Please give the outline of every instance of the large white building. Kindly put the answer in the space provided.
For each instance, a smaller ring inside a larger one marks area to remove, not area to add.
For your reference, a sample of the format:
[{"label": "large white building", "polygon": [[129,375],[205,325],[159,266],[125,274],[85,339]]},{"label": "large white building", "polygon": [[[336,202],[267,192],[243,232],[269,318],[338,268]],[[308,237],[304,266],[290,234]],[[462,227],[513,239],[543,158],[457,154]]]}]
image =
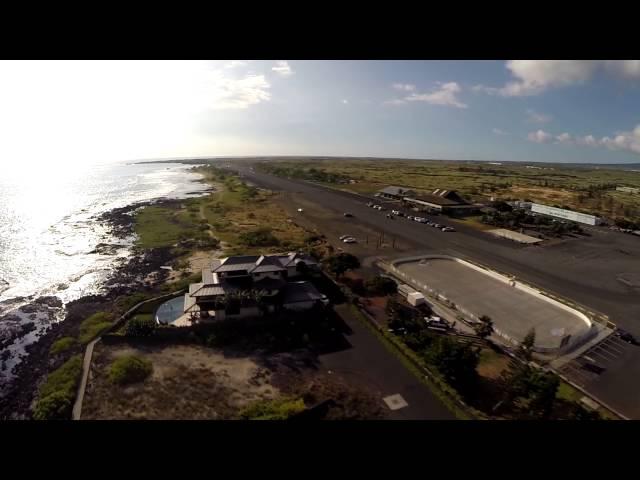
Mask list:
[{"label": "large white building", "polygon": [[551,216],[589,225],[598,225],[603,222],[600,218],[595,216],[581,213],[569,210],[552,207],[545,205],[533,203],[530,208],[532,212]]}]

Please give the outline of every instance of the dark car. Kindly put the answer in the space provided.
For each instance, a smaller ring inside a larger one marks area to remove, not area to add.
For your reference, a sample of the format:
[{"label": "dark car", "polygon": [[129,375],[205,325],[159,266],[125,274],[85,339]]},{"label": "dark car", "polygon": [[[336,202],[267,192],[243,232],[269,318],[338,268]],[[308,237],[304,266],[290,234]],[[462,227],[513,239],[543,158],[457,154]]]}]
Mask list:
[{"label": "dark car", "polygon": [[622,340],[633,345],[638,345],[640,344],[631,333],[625,331],[621,329],[617,329],[616,335]]},{"label": "dark car", "polygon": [[348,212],[346,212],[342,215],[345,217],[353,217],[353,214]]}]

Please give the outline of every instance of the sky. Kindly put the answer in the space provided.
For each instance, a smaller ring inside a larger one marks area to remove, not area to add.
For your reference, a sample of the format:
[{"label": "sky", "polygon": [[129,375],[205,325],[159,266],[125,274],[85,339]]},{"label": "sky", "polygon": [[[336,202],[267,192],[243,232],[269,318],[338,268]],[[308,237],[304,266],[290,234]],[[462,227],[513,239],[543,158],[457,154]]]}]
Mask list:
[{"label": "sky", "polygon": [[5,171],[26,165],[52,169],[62,165],[78,168],[98,162],[201,156],[305,155],[358,156],[487,160],[492,161],[618,163],[640,162],[640,60],[616,61],[509,60],[501,61],[363,61],[231,60],[227,61],[0,61],[0,164]]}]

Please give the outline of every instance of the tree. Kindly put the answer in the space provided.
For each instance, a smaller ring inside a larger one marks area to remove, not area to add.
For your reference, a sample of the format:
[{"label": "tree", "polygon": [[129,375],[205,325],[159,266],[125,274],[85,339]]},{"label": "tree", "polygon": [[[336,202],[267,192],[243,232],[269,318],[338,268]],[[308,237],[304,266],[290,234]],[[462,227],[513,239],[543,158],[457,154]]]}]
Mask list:
[{"label": "tree", "polygon": [[517,354],[523,359],[527,362],[531,361],[533,350],[535,342],[535,328],[532,328],[527,334],[519,346],[517,350]]},{"label": "tree", "polygon": [[529,406],[532,411],[539,414],[543,418],[548,418],[552,411],[556,396],[560,383],[558,377],[552,373],[548,373],[539,371],[531,370],[528,380],[532,394],[532,399]]},{"label": "tree", "polygon": [[375,277],[365,282],[365,287],[368,292],[374,295],[389,295],[393,294],[397,292],[397,285],[395,281],[388,277],[378,275]]},{"label": "tree", "polygon": [[326,260],[326,264],[329,271],[331,272],[338,278],[347,271],[356,269],[360,267],[360,263],[357,257],[351,254],[347,253],[339,253],[339,254],[331,256]]},{"label": "tree", "polygon": [[427,354],[427,359],[438,368],[438,369],[448,380],[452,381],[459,387],[466,387],[476,380],[478,375],[476,369],[478,365],[480,356],[480,350],[467,343],[458,342],[447,337],[439,337]]},{"label": "tree", "polygon": [[481,323],[474,324],[474,328],[477,334],[480,338],[485,339],[491,335],[494,331],[492,319],[489,316],[483,315],[479,319]]}]

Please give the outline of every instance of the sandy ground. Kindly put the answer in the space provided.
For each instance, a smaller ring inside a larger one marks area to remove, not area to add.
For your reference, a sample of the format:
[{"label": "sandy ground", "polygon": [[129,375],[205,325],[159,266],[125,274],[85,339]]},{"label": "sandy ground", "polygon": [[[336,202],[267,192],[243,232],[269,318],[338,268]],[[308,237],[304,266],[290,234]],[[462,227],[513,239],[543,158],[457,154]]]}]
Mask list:
[{"label": "sandy ground", "polygon": [[[271,372],[259,366],[253,359],[246,357],[228,357],[217,351],[197,346],[176,345],[172,346],[139,346],[135,348],[125,345],[111,345],[97,344],[82,414],[82,419],[218,419],[233,418],[242,407],[256,400],[273,398],[279,394],[279,390],[271,385]],[[138,355],[151,361],[154,369],[152,376],[140,383],[125,387],[115,386],[109,383],[107,376],[108,367],[115,359],[125,355]]]}]

